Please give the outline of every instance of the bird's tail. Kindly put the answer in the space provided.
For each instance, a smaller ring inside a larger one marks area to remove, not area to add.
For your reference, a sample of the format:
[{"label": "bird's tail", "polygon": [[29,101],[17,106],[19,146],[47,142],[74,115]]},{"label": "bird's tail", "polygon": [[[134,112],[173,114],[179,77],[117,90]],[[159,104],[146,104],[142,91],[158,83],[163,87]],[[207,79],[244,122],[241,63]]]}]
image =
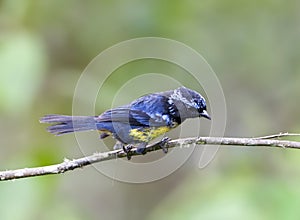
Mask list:
[{"label": "bird's tail", "polygon": [[41,124],[42,123],[47,123],[54,124],[47,128],[47,131],[53,134],[57,135],[61,135],[67,133],[81,131],[96,130],[96,124],[95,117],[93,116],[74,116],[60,115],[52,114],[50,115],[46,115],[40,119]]}]

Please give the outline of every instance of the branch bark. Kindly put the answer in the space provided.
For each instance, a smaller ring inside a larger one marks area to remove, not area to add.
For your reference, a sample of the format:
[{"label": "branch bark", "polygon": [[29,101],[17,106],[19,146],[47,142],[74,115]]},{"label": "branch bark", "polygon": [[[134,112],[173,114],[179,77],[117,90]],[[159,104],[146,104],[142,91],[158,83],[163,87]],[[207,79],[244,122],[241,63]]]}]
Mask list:
[{"label": "branch bark", "polygon": [[[127,156],[123,150],[114,150],[110,151],[101,153],[95,153],[89,156],[72,160],[66,159],[61,163],[52,165],[39,167],[18,169],[14,170],[0,171],[0,181],[12,180],[17,179],[38,176],[54,174],[59,174],[79,168],[87,166],[91,164],[104,161],[111,160],[118,158],[123,158]],[[279,133],[281,134],[270,135],[262,137],[254,138],[240,138],[218,137],[207,137],[189,138],[173,140],[167,142],[168,148],[179,147],[186,147],[190,145],[195,145],[199,146],[208,145],[219,145],[242,146],[263,146],[270,147],[289,148],[300,149],[300,142],[274,139],[275,138],[281,138],[291,136],[300,136],[300,134]],[[158,142],[147,146],[147,152],[157,151],[161,149],[160,142]],[[142,156],[139,154],[137,154],[136,149],[131,149],[132,156]]]}]

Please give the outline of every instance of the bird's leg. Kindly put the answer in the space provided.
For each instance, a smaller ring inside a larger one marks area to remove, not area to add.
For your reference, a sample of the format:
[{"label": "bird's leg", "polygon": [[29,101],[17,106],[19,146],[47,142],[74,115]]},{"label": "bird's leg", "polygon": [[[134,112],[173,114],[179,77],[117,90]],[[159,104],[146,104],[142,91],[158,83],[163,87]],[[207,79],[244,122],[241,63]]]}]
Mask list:
[{"label": "bird's leg", "polygon": [[168,137],[164,137],[160,142],[159,144],[165,154],[166,153],[168,152],[168,141],[172,140]]},{"label": "bird's leg", "polygon": [[121,142],[119,141],[118,140],[114,146],[114,150],[124,149],[123,150],[125,154],[126,152],[127,159],[130,160],[131,158],[131,152],[130,152],[132,148],[132,145],[126,145],[126,146]]},{"label": "bird's leg", "polygon": [[126,152],[127,159],[130,160],[132,156],[131,154],[132,146],[133,145],[128,144],[130,145],[125,145],[127,146],[123,145],[122,147],[125,154]]},{"label": "bird's leg", "polygon": [[137,152],[139,154],[143,154],[143,155],[147,153],[146,149],[147,143],[145,142],[140,143],[137,147],[136,153]]}]

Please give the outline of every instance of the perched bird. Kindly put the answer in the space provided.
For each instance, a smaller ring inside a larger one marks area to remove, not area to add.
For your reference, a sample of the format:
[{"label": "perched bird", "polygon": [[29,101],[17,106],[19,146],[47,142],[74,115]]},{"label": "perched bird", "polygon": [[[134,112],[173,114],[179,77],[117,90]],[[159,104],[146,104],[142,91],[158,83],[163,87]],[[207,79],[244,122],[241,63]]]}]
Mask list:
[{"label": "perched bird", "polygon": [[[146,145],[153,139],[163,134],[176,127],[189,118],[203,117],[209,119],[210,117],[206,110],[206,101],[199,93],[185,87],[180,87],[174,90],[150,94],[140,97],[129,104],[108,110],[98,116],[73,116],[50,114],[52,115],[46,115],[40,119],[40,123],[54,123],[46,129],[56,135],[61,135],[67,133],[80,131],[95,130],[99,130],[101,139],[105,138],[110,135],[118,141],[113,149],[118,149],[123,148],[127,155],[128,159],[130,159],[129,153],[132,146],[136,147],[138,153],[144,154]],[[162,147],[165,152],[168,151]]]}]

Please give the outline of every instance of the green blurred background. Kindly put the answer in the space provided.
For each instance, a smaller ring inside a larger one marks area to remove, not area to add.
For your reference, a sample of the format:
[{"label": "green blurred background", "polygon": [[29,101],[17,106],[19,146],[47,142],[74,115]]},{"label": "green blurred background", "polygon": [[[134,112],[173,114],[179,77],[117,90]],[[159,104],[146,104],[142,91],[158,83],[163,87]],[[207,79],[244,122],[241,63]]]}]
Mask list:
[{"label": "green blurred background", "polygon": [[[90,1],[3,0],[0,4],[0,166],[1,170],[61,163],[64,157],[75,158],[82,156],[73,135],[54,137],[45,132],[45,126],[38,123],[39,116],[49,113],[60,113],[71,114],[73,93],[78,79],[89,62],[103,50],[119,42],[138,37],[152,36],[170,38],[185,43],[203,55],[215,71],[223,87],[227,105],[227,121],[226,136],[258,136],[287,131],[299,133],[300,127],[299,105],[300,83],[300,0],[260,0],[248,1],[244,0],[164,1]],[[147,184],[126,184],[109,179],[90,167],[61,175],[40,177],[0,183],[0,220],[65,219],[273,219],[300,219],[300,151],[285,149],[224,147],[220,149],[213,161],[202,170],[197,167],[199,157],[193,157],[182,167],[167,178]],[[121,74],[106,87],[103,105],[98,103],[99,113],[108,108],[114,91],[118,89],[126,76]],[[123,70],[141,72],[158,70],[161,66],[147,63],[145,71],[140,65]],[[139,95],[131,91],[127,98]]]}]

